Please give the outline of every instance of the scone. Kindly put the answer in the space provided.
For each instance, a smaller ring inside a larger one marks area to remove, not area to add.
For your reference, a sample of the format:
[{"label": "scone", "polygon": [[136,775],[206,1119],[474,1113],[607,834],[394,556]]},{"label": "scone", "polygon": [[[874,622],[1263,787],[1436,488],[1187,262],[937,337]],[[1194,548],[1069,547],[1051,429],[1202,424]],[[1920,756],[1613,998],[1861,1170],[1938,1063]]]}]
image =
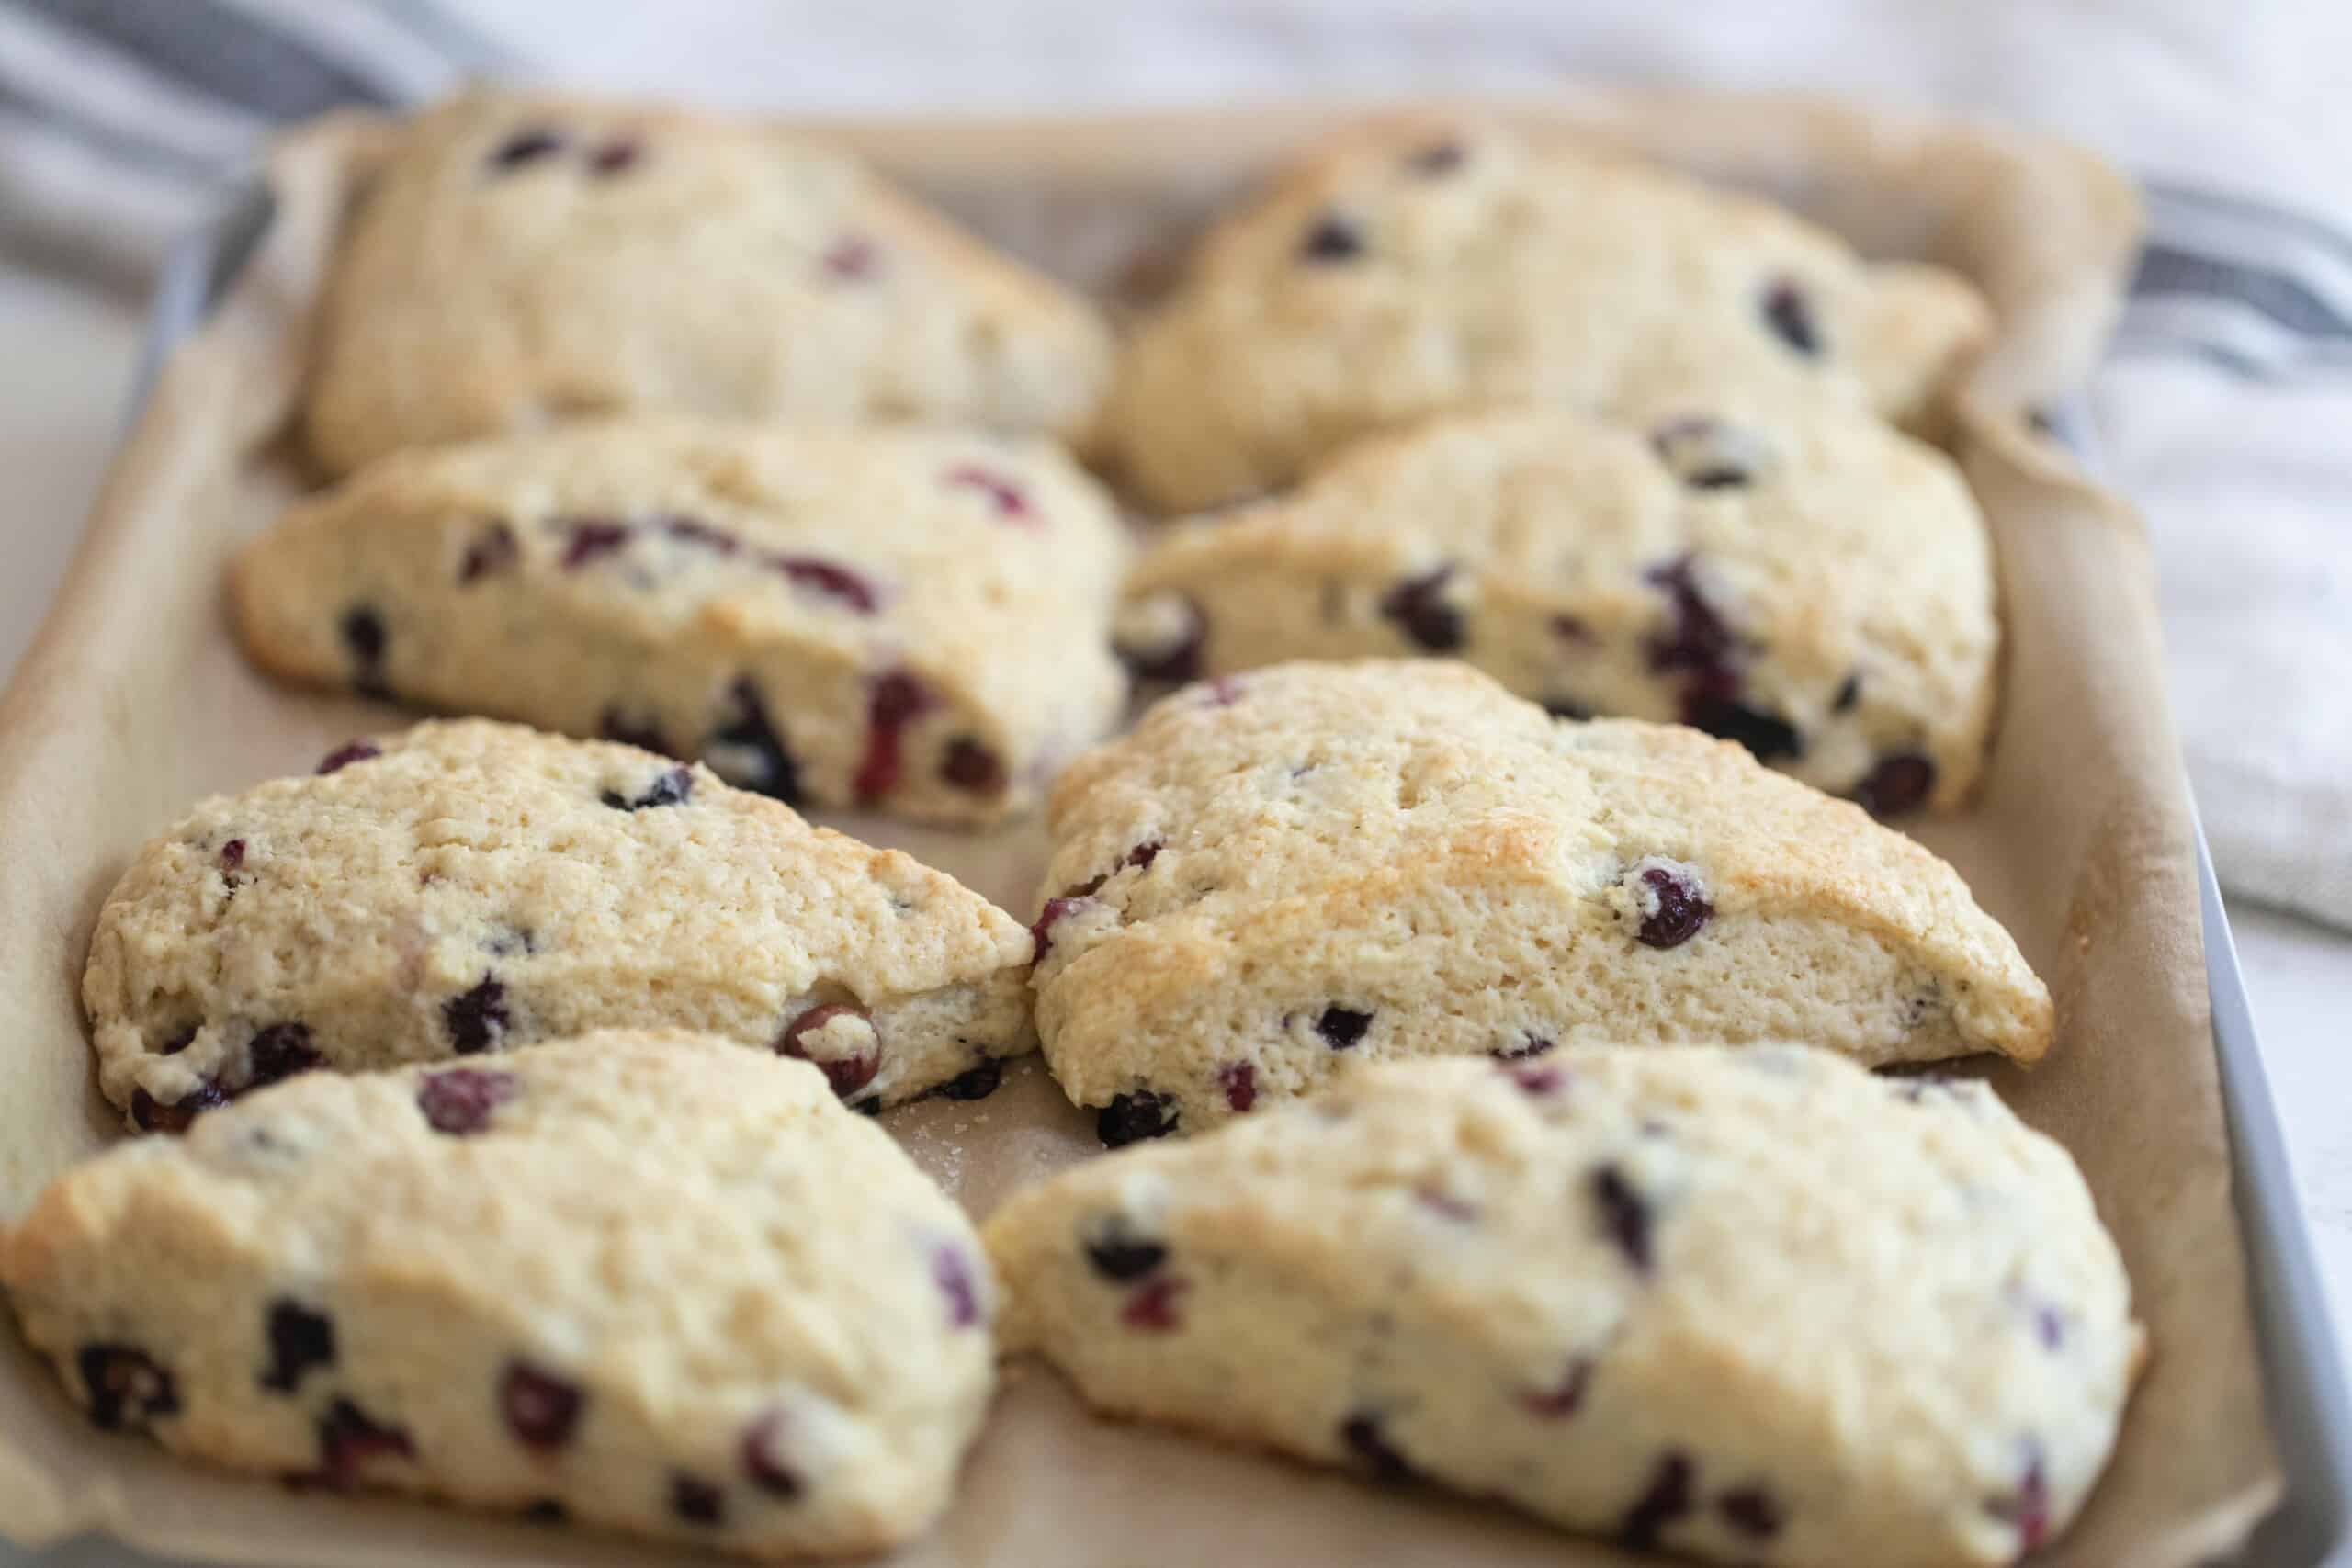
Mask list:
[{"label": "scone", "polygon": [[891,188],[841,150],[749,122],[707,118],[650,105],[478,90],[454,97],[413,120],[363,194],[333,265],[317,329],[302,420],[310,449],[323,468],[341,473],[398,448],[529,429],[582,414],[662,411],[760,419],[935,420],[1004,431],[1075,434],[1085,428],[1110,371],[1108,329],[1088,302],[985,246]]},{"label": "scone", "polygon": [[1123,353],[1104,415],[1102,443],[1139,495],[1160,511],[1200,510],[1290,482],[1320,456],[1364,433],[1449,409],[1511,404],[1608,408],[1643,400],[1658,389],[1697,385],[1751,389],[1762,399],[1820,396],[1906,418],[1925,412],[1988,326],[1984,301],[1959,277],[1922,265],[1863,262],[1838,238],[1785,210],[1589,144],[1525,139],[1492,123],[1419,120],[1377,126],[1338,138],[1205,238],[1175,295],[1142,324]]},{"label": "scone", "polygon": [[183,1139],[128,1143],[63,1175],[0,1243],[0,1276],[27,1332],[100,1427],[146,1429],[173,1450],[313,1485],[390,1487],[763,1555],[871,1551],[920,1534],[944,1506],[993,1384],[993,1280],[967,1221],[883,1132],[839,1106],[818,1072],[692,1033],[612,1032],[520,1051],[492,1063],[347,1077],[314,1073],[205,1119]]},{"label": "scone", "polygon": [[1363,1070],[1327,1094],[1185,1144],[1138,1148],[1078,1167],[1007,1201],[983,1233],[1009,1297],[1000,1338],[1049,1358],[1094,1404],[1397,1480],[1415,1475],[1623,1543],[1734,1562],[1915,1568],[2006,1563],[2064,1530],[2107,1461],[2143,1348],[2120,1258],[2070,1157],[1975,1083],[1878,1078],[1817,1050],[1568,1049],[1542,1063],[1420,1062]]},{"label": "scone", "polygon": [[1345,1064],[1396,1056],[1484,1054],[1523,1059],[1573,1041],[1801,1042],[1875,1065],[1991,1053],[2031,1062],[2051,1043],[2049,992],[1948,863],[1859,809],[1762,767],[1738,747],[1676,725],[1555,719],[1459,662],[1373,661],[1283,664],[1182,689],[1158,703],[1133,732],[1083,755],[1056,785],[1035,987],[1037,1028],[1051,1071],[1074,1104],[1096,1108],[1104,1142],[1202,1129],[1267,1100],[1316,1090]]},{"label": "scone", "polygon": [[631,746],[560,739],[487,720],[434,722],[336,750],[315,776],[273,780],[240,795],[212,797],[140,852],[100,909],[83,986],[105,1093],[141,1130],[173,1130],[242,1092],[315,1066],[348,1071],[487,1053],[606,1027],[680,1026],[818,1063],[844,1100],[871,1111],[946,1085],[975,1093],[1031,1043],[1023,987],[1032,938],[1012,918],[942,873],[805,822],[787,807]]},{"label": "scone", "polygon": [[1126,545],[1102,490],[1047,445],[913,431],[820,432],[658,421],[616,423],[396,456],[292,510],[245,550],[234,572],[234,607],[245,648],[270,671],[445,709],[481,712],[706,760],[725,778],[792,802],[865,807],[950,824],[985,823],[1030,807],[1062,759],[1111,727],[1125,696],[1107,631]]},{"label": "scone", "polygon": [[1994,704],[1999,635],[1988,533],[1964,482],[1948,458],[1861,412],[1819,404],[1804,410],[1706,396],[1669,398],[1631,425],[1561,410],[1452,416],[1351,446],[1290,494],[1226,515],[1201,518],[1163,534],[1128,577],[1121,649],[1147,675],[1185,680],[1290,660],[1436,652],[1464,659],[1557,714],[1679,720],[1746,745],[1758,758],[1880,812],[1959,805],[1979,772]]}]

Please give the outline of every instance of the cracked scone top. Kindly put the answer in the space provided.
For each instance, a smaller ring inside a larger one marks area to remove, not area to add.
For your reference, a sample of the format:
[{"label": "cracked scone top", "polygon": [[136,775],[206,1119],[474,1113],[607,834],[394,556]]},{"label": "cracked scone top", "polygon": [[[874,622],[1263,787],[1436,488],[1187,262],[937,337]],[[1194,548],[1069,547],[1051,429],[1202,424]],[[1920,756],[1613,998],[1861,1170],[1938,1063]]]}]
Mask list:
[{"label": "cracked scone top", "polygon": [[381,1485],[761,1554],[872,1550],[918,1534],[944,1506],[993,1384],[992,1281],[969,1223],[880,1130],[839,1106],[817,1072],[685,1032],[607,1032],[480,1062],[354,1077],[311,1074],[204,1119],[183,1139],[134,1141],[67,1172],[0,1243],[0,1274],[27,1331],[101,1428],[147,1430],[175,1451],[327,1486]]},{"label": "cracked scone top", "polygon": [[240,557],[232,592],[245,648],[272,671],[447,709],[479,712],[702,758],[731,781],[787,800],[868,807],[946,823],[984,823],[1032,807],[1057,761],[1111,727],[1125,696],[1106,629],[1126,546],[1108,497],[1049,444],[916,430],[825,431],[638,419],[395,456],[292,510]]},{"label": "cracked scone top", "polygon": [[1948,863],[1852,806],[1763,768],[1738,747],[1676,725],[1555,719],[1459,662],[1369,661],[1283,664],[1182,689],[1158,703],[1133,732],[1082,755],[1056,785],[1035,987],[1040,1041],[1054,1076],[1075,1104],[1098,1108],[1106,1142],[1204,1127],[1268,1100],[1314,1090],[1346,1063],[1403,1055],[1487,1053],[1522,1058],[1579,1038],[1679,1043],[1792,1039],[1878,1064],[1994,1053],[2030,1062],[2051,1043],[2049,992]]},{"label": "cracked scone top", "polygon": [[661,411],[763,419],[933,420],[1004,431],[1074,434],[1086,426],[1109,370],[1108,330],[1089,303],[987,247],[888,186],[846,152],[751,122],[707,118],[648,105],[481,90],[454,97],[412,121],[364,193],[329,276],[304,413],[307,444],[324,468],[341,473],[398,448],[527,429],[581,414]]},{"label": "cracked scone top", "polygon": [[1009,1297],[1000,1338],[1056,1362],[1094,1404],[1395,1479],[1413,1473],[1624,1544],[1738,1562],[1917,1568],[2007,1563],[2065,1529],[2106,1463],[2143,1345],[2120,1259],[2070,1157],[1975,1083],[1876,1077],[1823,1052],[1771,1046],[1567,1050],[1542,1062],[1394,1064],[1352,1074],[1329,1093],[1180,1144],[1140,1146],[1082,1165],[1009,1200],[983,1232]]},{"label": "cracked scone top", "polygon": [[1979,772],[1995,701],[1999,638],[1990,538],[1964,481],[1944,456],[1860,412],[1819,403],[1799,410],[1734,392],[1668,396],[1627,423],[1560,410],[1462,415],[1355,444],[1283,497],[1162,532],[1128,576],[1120,644],[1140,673],[1184,680],[1294,659],[1442,653],[1464,659],[1555,712],[1680,721],[1747,745],[1759,759],[1877,811],[1960,804]]},{"label": "cracked scone top", "polygon": [[437,721],[337,750],[314,776],[272,780],[241,795],[210,798],[139,853],[101,908],[83,985],[105,1093],[139,1128],[172,1130],[243,1091],[312,1067],[351,1070],[492,1052],[604,1027],[682,1026],[820,1063],[843,1099],[867,1110],[947,1085],[979,1086],[1030,1041],[1022,982],[1032,940],[1013,919],[941,872],[807,823],[787,807],[632,746],[561,739],[488,720]]},{"label": "cracked scone top", "polygon": [[1450,409],[1510,403],[1610,408],[1661,385],[1751,386],[1767,397],[1815,393],[1903,418],[1924,410],[1986,327],[1984,302],[1956,276],[1925,265],[1863,263],[1841,240],[1782,209],[1591,145],[1526,139],[1494,124],[1422,120],[1365,129],[1340,137],[1207,236],[1172,299],[1142,322],[1120,357],[1100,437],[1137,491],[1163,511],[1213,506],[1290,482],[1319,456],[1368,431]]}]

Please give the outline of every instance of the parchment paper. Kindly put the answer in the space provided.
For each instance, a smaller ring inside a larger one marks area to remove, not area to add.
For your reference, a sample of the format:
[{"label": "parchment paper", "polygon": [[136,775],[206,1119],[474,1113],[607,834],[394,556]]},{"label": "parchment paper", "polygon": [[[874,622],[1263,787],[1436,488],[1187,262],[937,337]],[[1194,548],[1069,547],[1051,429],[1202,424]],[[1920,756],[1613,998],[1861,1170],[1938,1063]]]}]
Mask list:
[{"label": "parchment paper", "polygon": [[[2042,1068],[1992,1075],[2009,1102],[2075,1151],[2122,1247],[2155,1351],[2104,1483],[2050,1564],[2184,1566],[2233,1547],[2277,1497],[2279,1478],[2264,1419],[2209,1022],[2185,791],[2160,680],[2150,566],[2138,523],[2020,421],[2021,407],[2075,385],[2101,344],[2137,233],[2137,200],[2112,172],[2073,150],[1982,130],[1928,127],[1808,102],[1567,93],[1514,114],[1603,134],[1804,207],[1874,254],[1928,256],[1967,270],[1996,301],[2004,327],[1947,432],[1996,530],[2009,623],[2006,715],[1987,788],[1969,814],[1918,828],[2010,929],[2058,998],[2060,1043]],[[228,635],[220,585],[227,553],[302,482],[277,445],[300,373],[304,321],[345,200],[386,132],[379,123],[339,118],[293,137],[272,163],[278,208],[267,243],[210,328],[175,356],[115,468],[54,611],[0,707],[0,1213],[16,1214],[55,1171],[119,1134],[95,1089],[77,995],[87,932],[100,900],[136,847],[199,795],[300,770],[346,735],[399,722],[386,708],[275,689],[243,665]],[[1110,1564],[1608,1564],[1621,1554],[1435,1494],[1378,1492],[1346,1478],[1086,1415],[1052,1373],[1014,1366],[942,1528],[894,1564],[1096,1568]],[[144,1441],[94,1433],[9,1327],[0,1334],[0,1531],[25,1544],[100,1529],[164,1554],[296,1564],[612,1563],[708,1558],[388,1499],[313,1497],[173,1461]],[[1118,120],[830,127],[1002,243],[1105,294],[1152,288],[1200,217],[1302,137],[1355,111],[1299,106]],[[978,1214],[1014,1188],[1096,1145],[1034,1059],[984,1103],[916,1105],[884,1121]],[[839,824],[948,868],[1025,919],[1042,858],[1035,827],[979,839],[848,818]]]}]

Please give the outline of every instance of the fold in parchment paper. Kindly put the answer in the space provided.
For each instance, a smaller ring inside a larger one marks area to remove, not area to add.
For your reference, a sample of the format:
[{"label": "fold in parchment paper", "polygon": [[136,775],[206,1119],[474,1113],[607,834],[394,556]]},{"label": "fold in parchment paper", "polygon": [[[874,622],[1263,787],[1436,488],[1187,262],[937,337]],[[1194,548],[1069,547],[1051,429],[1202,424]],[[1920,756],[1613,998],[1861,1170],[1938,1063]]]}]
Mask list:
[{"label": "fold in parchment paper", "polygon": [[[1530,123],[1602,135],[1800,206],[1873,253],[1939,259],[1973,275],[2000,308],[2003,333],[1959,404],[1950,437],[1996,530],[2009,634],[2003,725],[1987,786],[1973,810],[1916,829],[1957,865],[2056,992],[2061,1040],[2044,1066],[1990,1074],[2009,1102],[2075,1152],[2124,1252],[2154,1350],[2109,1472],[2075,1529],[2038,1562],[2174,1568],[2232,1548],[2277,1498],[2279,1480],[2262,1406],[2209,1021],[2186,795],[2161,685],[2150,566],[2139,525],[2018,416],[2078,382],[2101,344],[2137,233],[2137,201],[2116,175],[2070,149],[1981,130],[1922,126],[1809,102],[1567,93],[1510,111]],[[401,722],[390,709],[271,687],[233,649],[220,592],[224,559],[302,480],[281,449],[309,311],[341,211],[386,133],[380,123],[343,118],[292,137],[270,165],[277,203],[268,240],[209,328],[177,353],[111,476],[58,604],[0,709],[0,1213],[16,1214],[55,1171],[119,1134],[96,1092],[78,1001],[79,970],[95,910],[134,849],[200,795],[303,769],[342,737]],[[1620,1552],[1440,1495],[1391,1492],[1170,1433],[1095,1420],[1042,1368],[1014,1366],[942,1526],[894,1564],[1055,1568],[1227,1563],[1497,1565],[1629,1562]],[[0,1531],[23,1543],[101,1529],[163,1554],[292,1564],[613,1563],[711,1559],[382,1498],[322,1498],[170,1460],[144,1441],[94,1433],[11,1331],[0,1331]],[[1159,275],[1190,230],[1286,149],[1352,111],[1339,107],[1193,113],[1125,120],[829,127],[991,236],[1066,277],[1105,292]],[[1094,1149],[1087,1126],[1033,1061],[986,1102],[925,1102],[884,1119],[933,1174],[981,1214],[1012,1189]],[[1043,856],[1035,824],[978,839],[853,818],[838,824],[944,867],[1025,918]]]}]

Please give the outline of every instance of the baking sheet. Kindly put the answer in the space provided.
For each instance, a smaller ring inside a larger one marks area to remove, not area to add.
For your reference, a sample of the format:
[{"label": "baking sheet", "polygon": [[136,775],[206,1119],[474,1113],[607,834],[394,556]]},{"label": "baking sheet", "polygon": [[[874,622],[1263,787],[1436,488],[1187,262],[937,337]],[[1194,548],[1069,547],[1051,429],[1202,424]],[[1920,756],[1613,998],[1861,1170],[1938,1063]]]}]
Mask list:
[{"label": "baking sheet", "polygon": [[[2045,144],[1866,118],[1816,104],[1589,96],[1543,109],[1799,202],[1879,254],[1925,254],[1968,269],[2004,309],[2005,334],[1968,398],[1957,448],[1996,525],[2012,622],[2011,702],[1985,798],[1967,818],[1922,829],[2012,930],[2060,998],[2061,1047],[2038,1073],[1993,1075],[2020,1111],[2075,1148],[2124,1248],[2158,1350],[2107,1483],[2051,1562],[2188,1563],[2230,1548],[2276,1495],[2279,1477],[2263,1422],[2204,992],[2192,842],[2158,680],[2148,566],[2136,525],[2014,416],[2077,379],[2100,341],[2134,232],[2130,192],[2098,164]],[[18,1067],[0,1143],[0,1211],[14,1213],[55,1167],[112,1134],[91,1084],[74,996],[87,921],[128,854],[195,794],[303,767],[343,734],[386,723],[383,709],[272,690],[244,671],[225,637],[216,583],[224,556],[297,482],[267,449],[300,368],[300,327],[346,178],[373,132],[347,123],[291,144],[277,164],[280,201],[265,251],[214,329],[171,368],[106,495],[56,615],[0,712],[0,909],[18,934],[0,1008]],[[1014,1371],[946,1525],[906,1562],[1185,1562],[1295,1556],[1308,1562],[1619,1562],[1618,1554],[1438,1498],[1376,1494],[1349,1480],[1085,1416],[1048,1373]],[[0,1377],[0,1523],[24,1540],[96,1526],[176,1552],[297,1562],[645,1561],[650,1549],[384,1502],[300,1498],[170,1463],[141,1444],[90,1434],[12,1337]],[[1148,281],[1205,209],[1330,109],[1068,126],[865,128],[851,139],[1007,242],[1091,286]],[[920,1105],[886,1120],[978,1213],[1019,1182],[1091,1148],[1083,1119],[1032,1068],[985,1103]],[[1034,829],[989,840],[842,823],[905,846],[1026,914],[1041,841]]]}]

